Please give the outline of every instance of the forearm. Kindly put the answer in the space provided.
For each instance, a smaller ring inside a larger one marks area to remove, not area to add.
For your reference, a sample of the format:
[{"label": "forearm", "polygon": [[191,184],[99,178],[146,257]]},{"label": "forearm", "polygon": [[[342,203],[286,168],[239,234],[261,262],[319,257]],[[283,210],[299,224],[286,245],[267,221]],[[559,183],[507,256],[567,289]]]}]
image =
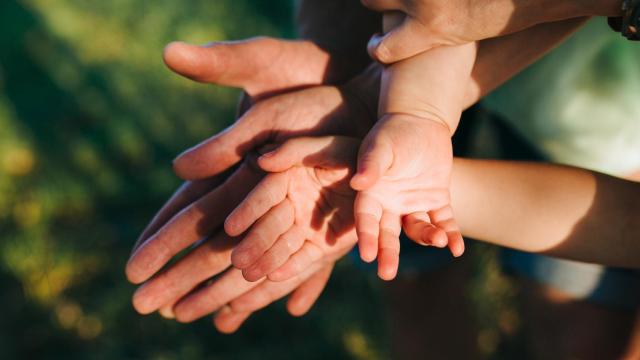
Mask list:
[{"label": "forearm", "polygon": [[370,37],[381,29],[381,15],[366,9],[358,0],[296,0],[297,10],[297,22],[298,34],[300,38],[310,40],[332,54],[334,61],[332,69],[332,76],[338,83],[349,79],[362,71],[371,61],[366,51],[366,46]]},{"label": "forearm", "polygon": [[572,259],[624,267],[640,267],[640,205],[640,184],[580,169],[546,164],[456,159],[452,178],[452,202],[456,217],[465,235],[499,245],[530,252],[542,253]]},{"label": "forearm", "polygon": [[485,40],[479,43],[478,55],[466,93],[464,102],[465,108],[470,106],[543,56],[561,43],[584,24],[589,18],[577,18],[558,22],[542,24],[517,33],[497,38]]}]

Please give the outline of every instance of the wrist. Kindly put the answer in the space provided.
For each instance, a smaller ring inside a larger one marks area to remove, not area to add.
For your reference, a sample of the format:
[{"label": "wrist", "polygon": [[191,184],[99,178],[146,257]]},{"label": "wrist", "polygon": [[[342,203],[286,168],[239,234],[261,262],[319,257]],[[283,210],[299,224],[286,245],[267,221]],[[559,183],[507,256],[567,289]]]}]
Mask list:
[{"label": "wrist", "polygon": [[371,63],[365,70],[344,84],[340,89],[349,103],[349,108],[355,113],[353,119],[368,119],[364,121],[357,122],[357,127],[356,131],[359,136],[365,136],[377,121],[377,112],[380,89],[380,79],[383,68],[377,63]]}]

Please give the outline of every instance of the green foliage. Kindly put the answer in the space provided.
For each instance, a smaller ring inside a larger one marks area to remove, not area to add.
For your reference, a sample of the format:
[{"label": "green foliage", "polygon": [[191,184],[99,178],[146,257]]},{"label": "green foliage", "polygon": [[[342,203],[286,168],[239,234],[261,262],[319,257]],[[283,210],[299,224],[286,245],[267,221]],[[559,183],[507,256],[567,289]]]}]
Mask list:
[{"label": "green foliage", "polygon": [[359,296],[375,297],[371,285],[351,273],[345,265],[337,271],[341,273],[315,311],[303,321],[287,316],[281,305],[256,316],[239,335],[228,337],[217,334],[208,320],[189,326],[135,314],[129,302],[134,288],[126,283],[122,270],[133,242],[149,218],[180,183],[171,172],[170,161],[180,150],[213,134],[232,121],[238,92],[196,84],[173,75],[165,69],[160,56],[164,44],[176,39],[199,43],[258,35],[291,36],[291,4],[288,0],[106,1],[66,0],[5,0],[0,2],[0,279],[3,291],[0,302],[5,314],[0,319],[0,359],[22,358],[107,359],[140,358],[165,359],[209,358],[216,359],[356,358],[370,355],[382,346],[372,325],[377,324],[375,301],[361,307]]}]

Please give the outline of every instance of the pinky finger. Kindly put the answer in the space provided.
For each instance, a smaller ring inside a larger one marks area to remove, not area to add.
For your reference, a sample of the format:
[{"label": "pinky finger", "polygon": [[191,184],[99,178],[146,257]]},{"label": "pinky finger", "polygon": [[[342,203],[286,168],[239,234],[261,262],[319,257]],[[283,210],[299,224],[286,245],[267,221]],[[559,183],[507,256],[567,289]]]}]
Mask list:
[{"label": "pinky finger", "polygon": [[231,334],[236,332],[242,325],[251,315],[251,312],[234,312],[229,306],[225,306],[225,307],[215,314],[213,319],[214,325],[219,332],[226,334]]}]

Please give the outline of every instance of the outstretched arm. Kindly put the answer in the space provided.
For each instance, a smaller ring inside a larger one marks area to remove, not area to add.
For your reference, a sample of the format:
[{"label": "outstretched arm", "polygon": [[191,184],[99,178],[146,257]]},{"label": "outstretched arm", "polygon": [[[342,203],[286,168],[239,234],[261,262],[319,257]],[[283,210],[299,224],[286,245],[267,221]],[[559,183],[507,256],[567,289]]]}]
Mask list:
[{"label": "outstretched arm", "polygon": [[640,267],[640,184],[581,169],[547,164],[455,159],[452,182],[452,202],[456,217],[465,235],[499,245],[526,251],[620,267]]}]

